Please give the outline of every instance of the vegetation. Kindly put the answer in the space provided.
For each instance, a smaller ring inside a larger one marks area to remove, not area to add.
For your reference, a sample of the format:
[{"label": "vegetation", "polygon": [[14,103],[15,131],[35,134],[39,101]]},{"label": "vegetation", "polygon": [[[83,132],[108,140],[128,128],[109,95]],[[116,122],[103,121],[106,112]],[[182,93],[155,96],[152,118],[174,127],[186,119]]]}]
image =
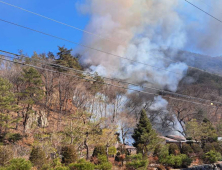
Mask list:
[{"label": "vegetation", "polygon": [[[180,154],[180,150],[177,144],[171,143],[173,144],[169,144],[169,154],[177,155]],[[183,145],[182,150],[183,151],[183,147],[184,147]],[[183,153],[183,152],[182,152],[182,153]]]},{"label": "vegetation", "polygon": [[133,145],[134,146],[137,148],[137,152],[140,153],[142,153],[144,156],[148,154],[149,151],[152,151],[158,143],[159,138],[158,140],[157,134],[154,129],[153,129],[151,124],[146,114],[145,110],[142,110],[141,113],[139,122],[134,130],[132,137],[135,141]]},{"label": "vegetation", "polygon": [[[218,109],[201,107],[179,100],[178,101],[167,99],[169,94],[160,93],[168,100],[169,106],[168,110],[156,109],[151,109],[156,99],[150,96],[139,93],[129,93],[126,89],[117,87],[127,85],[115,80],[105,80],[98,73],[90,74],[81,73],[84,71],[92,71],[88,65],[82,65],[80,62],[81,54],[72,55],[72,50],[60,46],[57,53],[39,54],[35,52],[30,58],[21,53],[16,60],[25,64],[22,67],[18,64],[0,60],[0,165],[0,169],[16,169],[26,170],[30,169],[53,170],[91,170],[95,169],[110,170],[114,166],[119,166],[123,169],[146,169],[150,162],[157,164],[159,168],[171,167],[180,168],[189,166],[196,157],[205,163],[213,163],[221,159],[222,149],[221,142],[216,139],[221,136],[222,120],[211,114],[219,115],[220,106],[214,107]],[[200,97],[215,101],[220,99],[222,86],[221,85],[222,79],[208,74],[203,74],[194,70],[188,70],[188,76],[193,76],[195,83],[187,85],[185,79],[180,82],[178,93]],[[190,141],[181,145],[173,144],[166,144],[159,138],[160,134],[165,134],[175,130]],[[127,145],[132,145],[136,147],[137,154],[130,150]],[[128,143],[130,136],[134,139],[134,143]],[[175,127],[176,122],[180,124],[181,128]],[[112,83],[116,86],[103,85]],[[36,65],[35,69],[29,65]],[[115,158],[115,164],[111,163]]]},{"label": "vegetation", "polygon": [[211,151],[205,153],[204,158],[204,162],[207,163],[214,163],[220,160],[221,160],[221,154],[220,153],[213,150],[209,150]]},{"label": "vegetation", "polygon": [[109,156],[113,156],[117,153],[117,149],[113,146],[114,147],[109,147],[108,150],[108,154]]},{"label": "vegetation", "polygon": [[18,159],[14,159],[10,160],[9,164],[5,167],[4,168],[0,168],[0,170],[31,170],[32,166],[32,163],[31,162],[26,160],[22,158],[16,158]]},{"label": "vegetation", "polygon": [[13,157],[13,152],[11,148],[7,146],[0,146],[0,165],[4,165],[3,166],[7,164]]},{"label": "vegetation", "polygon": [[32,151],[31,151],[29,160],[33,163],[32,164],[38,167],[41,167],[46,161],[46,156],[44,151],[39,147],[33,147]]},{"label": "vegetation", "polygon": [[148,159],[143,159],[143,156],[140,152],[140,154],[129,156],[127,156],[127,160],[126,167],[128,169],[134,169],[143,170],[147,169],[148,163]]},{"label": "vegetation", "polygon": [[80,159],[77,163],[73,163],[69,165],[70,170],[94,170],[95,166],[93,163],[88,162],[84,159]]},{"label": "vegetation", "polygon": [[0,77],[0,133],[7,133],[9,129],[12,129],[14,124],[20,120],[18,119],[13,119],[11,115],[8,113],[10,112],[18,110],[18,106],[15,103],[15,96],[13,92],[12,91],[12,87],[13,85],[7,80]]},{"label": "vegetation", "polygon": [[187,156],[188,155],[183,154],[179,154],[173,155],[175,154],[169,154],[170,152],[168,151],[173,150],[169,148],[169,145],[164,145],[166,146],[162,146],[160,150],[157,153],[157,154],[159,158],[159,162],[162,164],[170,166],[175,168],[184,167],[184,168],[189,166],[192,162],[192,159]]},{"label": "vegetation", "polygon": [[181,153],[184,154],[188,155],[188,156],[193,153],[193,150],[189,144],[183,144],[181,149]]},{"label": "vegetation", "polygon": [[62,147],[62,152],[61,150],[62,158],[62,163],[66,164],[66,165],[77,161],[77,157],[76,152],[74,146],[70,145],[68,146],[66,146]]},{"label": "vegetation", "polygon": [[98,155],[106,155],[106,150],[105,146],[101,145],[96,145],[98,146],[95,146],[92,156],[94,157],[98,157]]},{"label": "vegetation", "polygon": [[112,168],[112,164],[109,162],[108,161],[106,155],[98,155],[98,163],[95,167],[95,169],[102,170],[111,170]]}]

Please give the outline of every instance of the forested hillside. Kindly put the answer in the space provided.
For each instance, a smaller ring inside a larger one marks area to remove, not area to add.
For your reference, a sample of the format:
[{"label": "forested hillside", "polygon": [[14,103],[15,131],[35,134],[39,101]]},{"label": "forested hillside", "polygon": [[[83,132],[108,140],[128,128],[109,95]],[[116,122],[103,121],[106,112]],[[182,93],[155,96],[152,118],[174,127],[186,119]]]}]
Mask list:
[{"label": "forested hillside", "polygon": [[[196,98],[189,98],[157,90],[140,87],[145,92],[152,92],[154,95],[127,89],[128,85],[118,80],[104,78],[95,73],[91,73],[87,66],[81,64],[81,54],[73,55],[72,51],[60,46],[57,53],[39,54],[35,53],[30,58],[22,54],[12,59],[7,55],[1,55],[0,84],[0,140],[1,144],[0,151],[0,165],[7,167],[16,164],[24,164],[28,167],[32,166],[39,169],[64,168],[76,169],[84,164],[86,169],[109,169],[123,165],[129,169],[136,166],[147,167],[148,162],[144,157],[149,156],[158,157],[157,163],[173,167],[186,167],[192,162],[188,157],[197,151],[187,152],[187,149],[182,150],[174,146],[159,146],[163,141],[157,136],[166,135],[180,135],[203,143],[201,151],[206,144],[210,146],[202,153],[215,154],[215,150],[210,148],[213,144],[221,149],[220,145],[216,143],[217,137],[221,135],[221,105],[217,103],[222,101],[222,78],[214,75],[193,69],[189,69],[185,77],[180,82],[177,93]],[[141,155],[128,156],[127,146],[133,144]],[[181,164],[171,163],[179,159],[181,160]],[[206,133],[199,132],[201,126]],[[208,158],[204,158],[205,163],[209,162]],[[162,158],[168,156],[168,160]],[[219,160],[219,156],[214,159]]]}]

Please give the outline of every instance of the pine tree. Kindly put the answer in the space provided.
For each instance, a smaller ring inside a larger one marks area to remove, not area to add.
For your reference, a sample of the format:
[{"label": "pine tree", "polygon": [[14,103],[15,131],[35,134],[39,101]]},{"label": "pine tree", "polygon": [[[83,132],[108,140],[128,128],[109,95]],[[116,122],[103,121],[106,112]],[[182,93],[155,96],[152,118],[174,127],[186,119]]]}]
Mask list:
[{"label": "pine tree", "polygon": [[62,159],[62,163],[67,164],[73,163],[77,161],[77,156],[75,148],[73,145],[69,145],[67,146],[63,146],[62,149],[62,157],[63,155]]},{"label": "pine tree", "polygon": [[133,146],[137,148],[137,152],[140,153],[142,153],[144,156],[147,155],[149,151],[153,151],[156,145],[159,143],[159,138],[158,140],[157,134],[153,128],[152,130],[152,126],[149,119],[148,118],[144,109],[141,112],[141,114],[139,122],[134,130],[134,134],[132,136],[135,142],[134,141]]},{"label": "pine tree", "polygon": [[[72,49],[68,50],[68,49],[63,47],[59,47],[59,52],[57,54],[59,58],[56,61],[57,64],[62,65],[66,67],[77,69],[81,70],[82,68],[79,62],[78,57],[71,56],[73,55],[71,53]],[[60,69],[60,71],[64,71],[66,70]]]},{"label": "pine tree", "polygon": [[21,101],[21,102],[25,107],[26,111],[24,112],[23,113],[23,121],[24,131],[25,129],[28,117],[29,114],[33,112],[32,107],[33,109],[33,105],[38,103],[43,98],[44,94],[42,81],[41,76],[37,70],[33,68],[27,68],[23,70],[23,74],[22,75],[19,79],[22,88],[19,94]]},{"label": "pine tree", "polygon": [[18,108],[18,107],[15,103],[15,98],[14,93],[10,90],[12,90],[12,85],[8,80],[1,78],[0,79],[0,132],[3,132],[3,129],[6,134],[8,130],[8,129],[12,128],[12,124],[18,121],[18,119],[15,119],[11,117],[11,113],[12,111],[16,111]]},{"label": "pine tree", "polygon": [[42,166],[44,164],[46,160],[46,156],[44,151],[39,147],[34,147],[31,152],[29,160],[33,163],[33,165],[38,167],[38,168]]}]

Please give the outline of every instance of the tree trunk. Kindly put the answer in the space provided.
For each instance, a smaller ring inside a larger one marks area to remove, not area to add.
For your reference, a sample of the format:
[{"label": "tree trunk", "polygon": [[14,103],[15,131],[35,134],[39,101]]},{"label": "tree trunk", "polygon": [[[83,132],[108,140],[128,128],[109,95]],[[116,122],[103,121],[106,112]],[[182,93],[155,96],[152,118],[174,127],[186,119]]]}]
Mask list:
[{"label": "tree trunk", "polygon": [[108,145],[106,145],[106,151],[107,161],[108,159]]},{"label": "tree trunk", "polygon": [[[15,130],[18,130],[18,126],[19,124],[17,120]],[[17,119],[19,119],[19,110],[17,113]]]},{"label": "tree trunk", "polygon": [[57,130],[59,130],[60,126],[61,117],[62,113],[62,92],[61,87],[60,76],[60,72],[59,74],[59,111],[57,125]]},{"label": "tree trunk", "polygon": [[87,143],[88,137],[88,132],[86,132],[86,137],[84,141],[84,145],[86,149],[86,160],[89,160],[89,148]]}]

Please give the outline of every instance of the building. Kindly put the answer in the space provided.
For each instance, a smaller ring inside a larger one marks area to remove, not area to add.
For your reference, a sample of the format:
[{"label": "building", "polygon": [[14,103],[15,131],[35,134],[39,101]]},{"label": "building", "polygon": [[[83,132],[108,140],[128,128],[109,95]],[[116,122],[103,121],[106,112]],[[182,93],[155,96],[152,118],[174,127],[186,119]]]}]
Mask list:
[{"label": "building", "polygon": [[164,139],[164,142],[167,144],[174,143],[181,147],[182,147],[182,144],[185,143],[200,143],[194,140],[187,140],[185,137],[176,135],[168,135],[166,136],[158,136],[162,139]]}]

